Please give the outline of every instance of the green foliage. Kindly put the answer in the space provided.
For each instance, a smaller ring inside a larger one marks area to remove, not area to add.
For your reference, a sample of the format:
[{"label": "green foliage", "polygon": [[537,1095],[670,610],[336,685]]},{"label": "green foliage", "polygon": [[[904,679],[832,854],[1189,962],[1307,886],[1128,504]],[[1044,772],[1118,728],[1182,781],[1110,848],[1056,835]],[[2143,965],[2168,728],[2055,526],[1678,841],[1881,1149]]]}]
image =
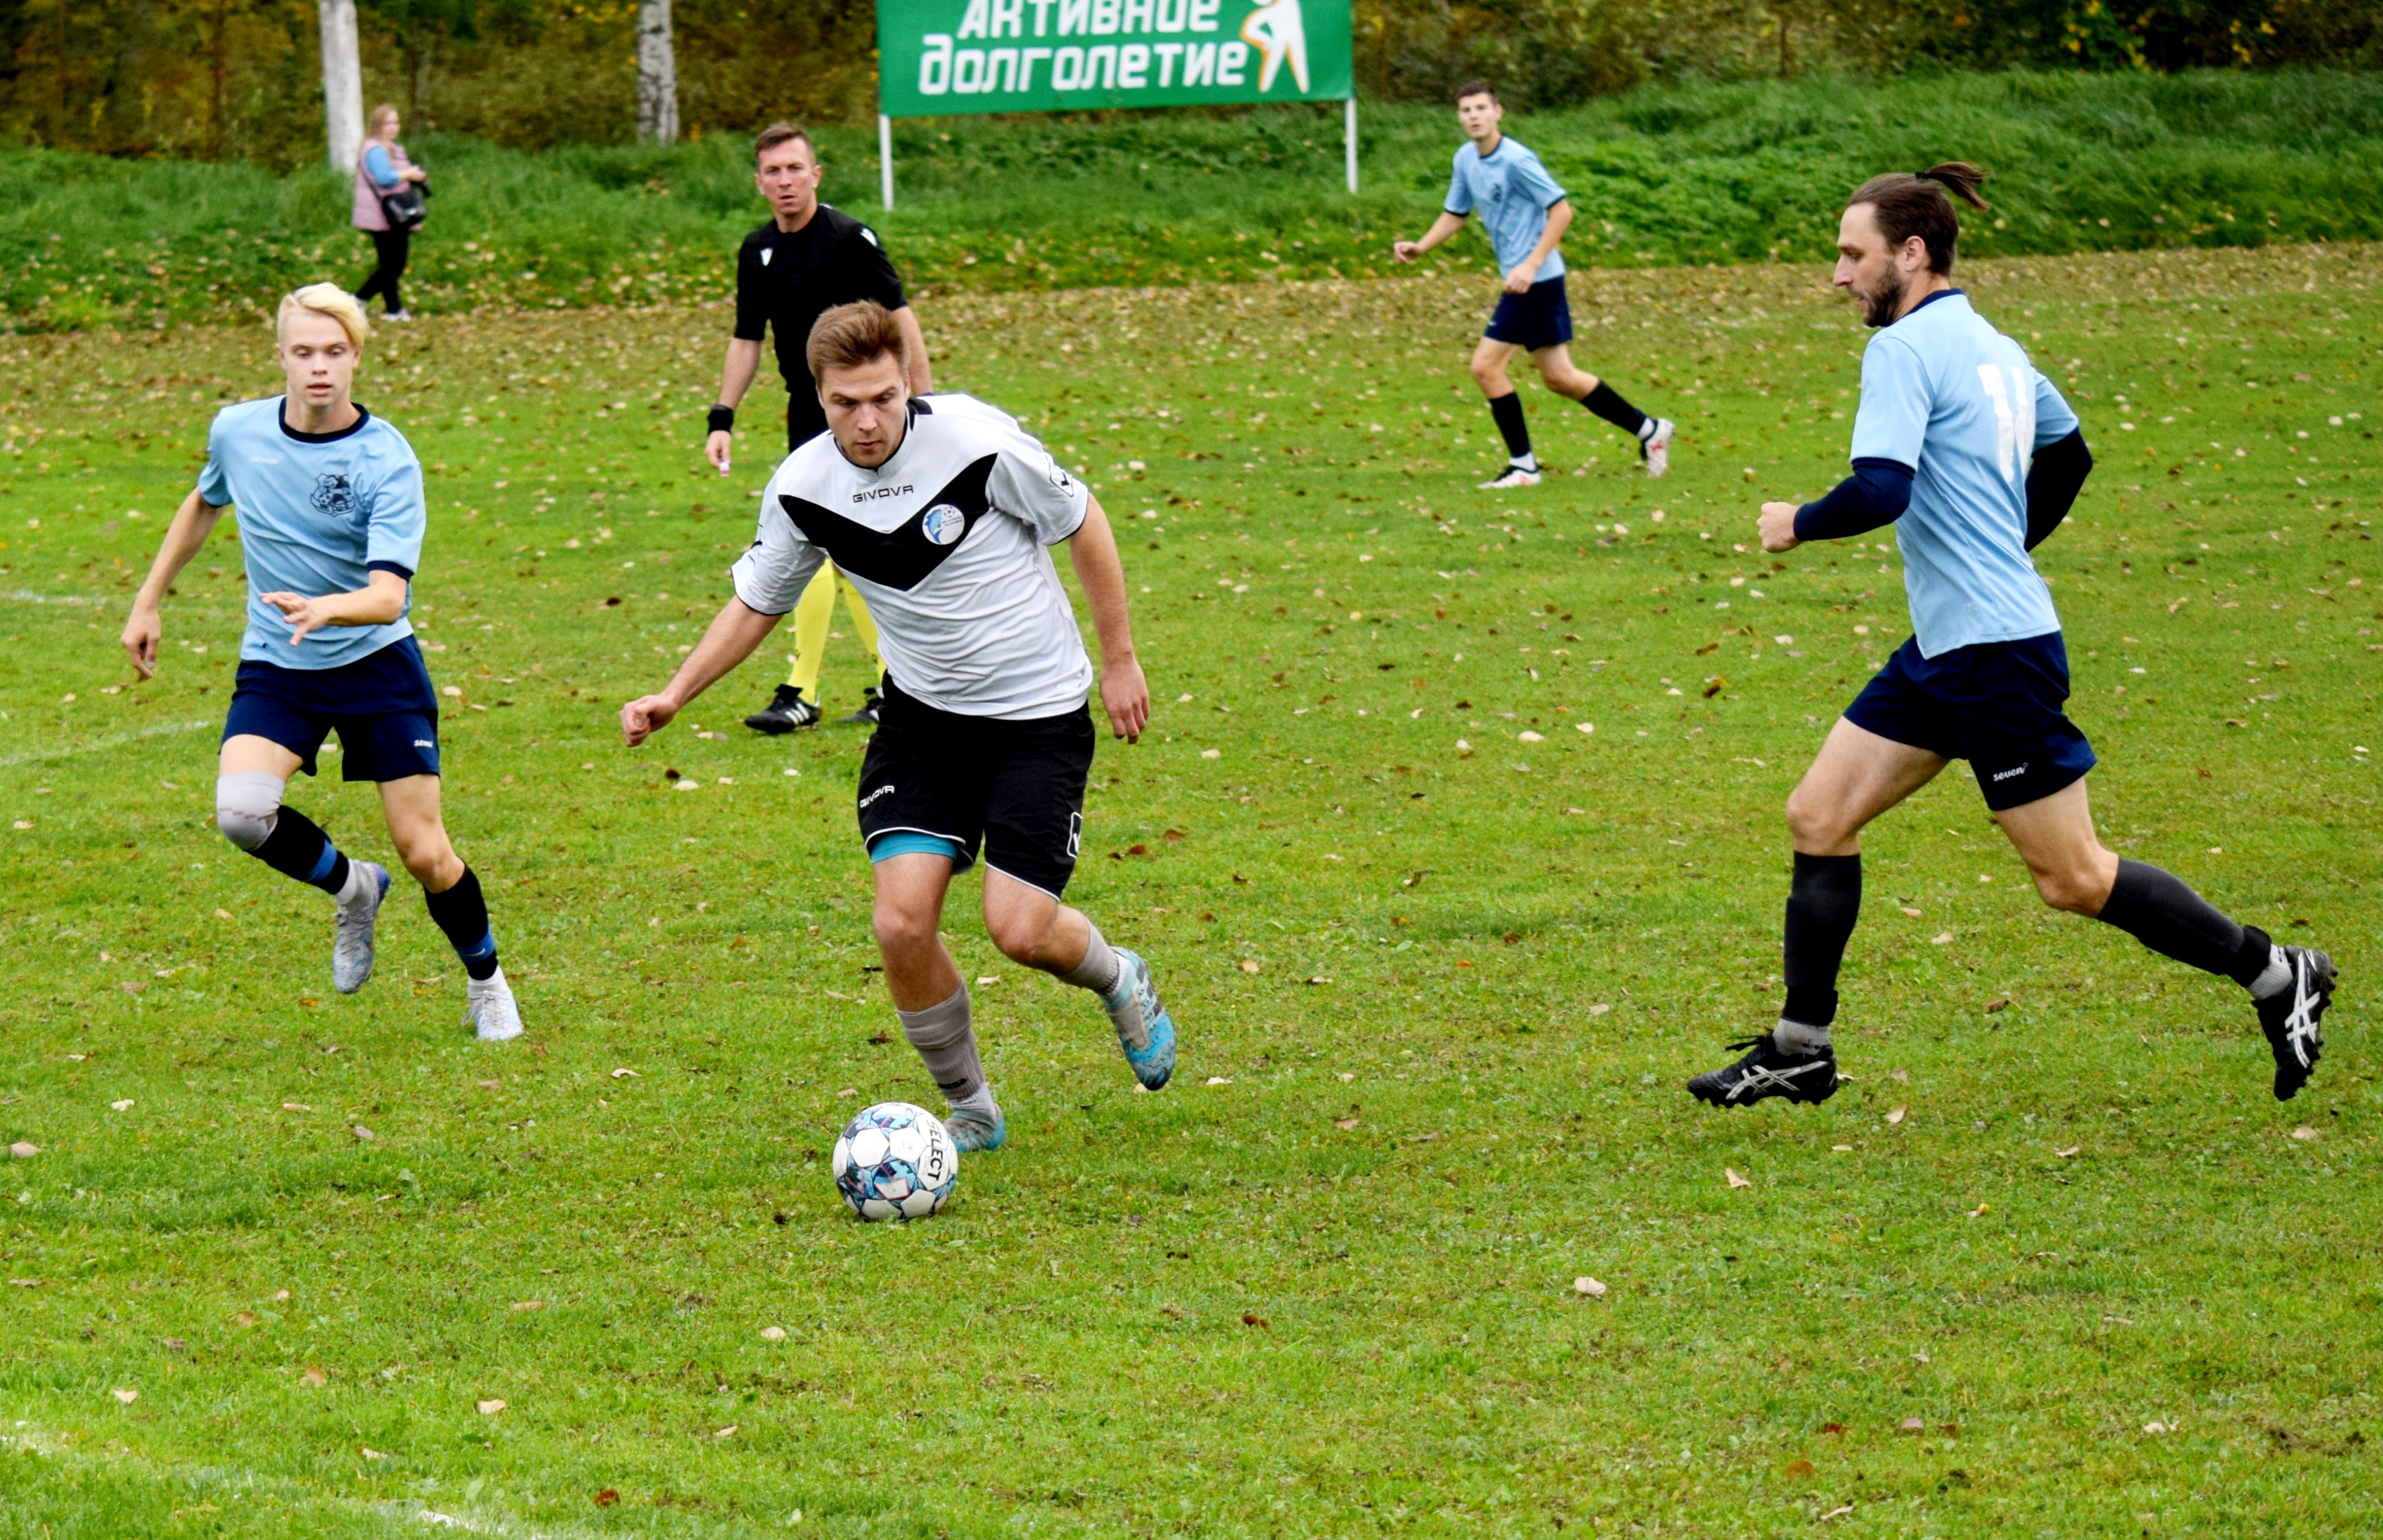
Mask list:
[{"label": "green foliage", "polygon": [[[1990,167],[1993,216],[1970,220],[1964,249],[1977,255],[2383,238],[2383,75],[2210,72],[2176,76],[2013,73],[1908,79],[1871,88],[1827,80],[1646,87],[1582,109],[1515,116],[1509,125],[1571,188],[1578,216],[1565,251],[1576,266],[1820,259],[1831,249],[1841,196],[1871,173],[1964,155]],[[1340,191],[1340,125],[1331,108],[904,123],[897,131],[897,209],[878,210],[874,136],[839,128],[821,131],[829,200],[875,220],[915,289],[926,292],[1365,275],[1390,271],[1389,242],[1428,224],[1459,139],[1442,108],[1366,106],[1363,194]],[[0,325],[26,330],[261,314],[287,288],[329,275],[359,284],[370,263],[363,238],[346,230],[347,188],[310,168],[278,179],[251,166],[114,160],[31,150],[0,152]],[[762,218],[744,141],[722,137],[662,148],[567,145],[533,155],[448,135],[409,136],[438,191],[407,281],[428,309],[639,302],[722,296],[736,240]],[[1485,249],[1468,235],[1431,259],[1435,266],[1477,265]]]},{"label": "green foliage", "polygon": [[[1100,1537],[1435,1536],[2288,1537],[2377,1534],[2383,1126],[2368,977],[2383,942],[2377,774],[2383,248],[2280,248],[1972,264],[1977,302],[2060,378],[2101,461],[2070,524],[2038,552],[2060,603],[2105,837],[2345,967],[2316,1080],[2284,1107],[2242,993],[2042,903],[1957,766],[1864,836],[1871,899],[1850,950],[1838,1041],[1849,1083],[1822,1108],[1701,1109],[1680,1083],[1776,1010],[1786,793],[1859,680],[1905,634],[1892,536],[1758,554],[1756,501],[1813,494],[1842,472],[1862,332],[1810,266],[1582,275],[1578,358],[1684,426],[1669,480],[1648,482],[1618,433],[1523,383],[1549,484],[1516,496],[1472,489],[1503,455],[1463,362],[1489,299],[1487,278],[951,298],[926,316],[941,380],[1019,412],[1094,485],[1118,527],[1157,715],[1139,745],[1101,743],[1071,899],[1150,959],[1183,1033],[1177,1084],[1138,1094],[1093,1002],[992,952],[966,877],[945,912],[1012,1142],[964,1164],[952,1209],[906,1231],[846,1219],[823,1168],[833,1132],[863,1098],[935,1099],[884,1000],[853,819],[861,733],[763,740],[735,724],[780,676],[780,638],[641,751],[619,746],[617,706],[661,681],[720,603],[775,448],[759,399],[726,483],[697,460],[728,318],[716,309],[437,318],[373,339],[360,389],[423,456],[434,511],[414,610],[443,700],[448,827],[482,877],[530,1036],[484,1049],[460,1026],[463,973],[400,872],[367,989],[329,991],[327,900],[228,847],[213,825],[215,746],[242,624],[240,549],[220,529],[167,603],[161,676],[136,685],[113,637],[219,403],[277,388],[259,329],[0,339],[0,1139],[40,1148],[6,1164],[0,1533],[17,1536]],[[326,761],[288,795],[354,853],[393,864],[375,796]],[[857,702],[865,659],[840,617],[823,688],[833,715]]]}]

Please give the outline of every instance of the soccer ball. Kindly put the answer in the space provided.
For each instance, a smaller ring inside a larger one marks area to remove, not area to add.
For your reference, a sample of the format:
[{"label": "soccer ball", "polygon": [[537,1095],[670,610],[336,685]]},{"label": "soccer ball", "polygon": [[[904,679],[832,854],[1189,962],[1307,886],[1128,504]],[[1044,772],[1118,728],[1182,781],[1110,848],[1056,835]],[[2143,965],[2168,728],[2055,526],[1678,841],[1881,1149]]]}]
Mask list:
[{"label": "soccer ball", "polygon": [[898,1102],[872,1104],[853,1117],[837,1139],[832,1155],[831,1170],[841,1196],[856,1214],[865,1221],[906,1221],[931,1216],[947,1201],[955,1186],[958,1164],[957,1149],[943,1121],[921,1107]]}]

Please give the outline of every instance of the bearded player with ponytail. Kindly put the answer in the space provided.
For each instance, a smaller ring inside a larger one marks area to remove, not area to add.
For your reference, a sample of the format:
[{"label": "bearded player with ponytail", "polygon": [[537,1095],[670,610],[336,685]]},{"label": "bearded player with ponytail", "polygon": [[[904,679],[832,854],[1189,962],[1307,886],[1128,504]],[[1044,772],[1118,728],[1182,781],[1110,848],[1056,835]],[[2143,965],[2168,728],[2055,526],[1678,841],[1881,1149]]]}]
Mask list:
[{"label": "bearded player with ponytail", "polygon": [[1847,708],[1786,805],[1795,854],[1784,930],[1784,1004],[1774,1030],[1736,1045],[1745,1056],[1689,1081],[1690,1092],[1713,1105],[1738,1106],[1774,1096],[1812,1103],[1831,1096],[1838,1080],[1831,1038],[1841,962],[1862,897],[1859,832],[1958,758],[1968,758],[1987,805],[2051,906],[2111,923],[2155,951],[2246,988],[2273,1053],[2276,1098],[2289,1100],[2312,1075],[2337,974],[2329,958],[2231,920],[2168,871],[2116,856],[2098,841],[2084,784],[2096,756],[2064,709],[2069,673],[2057,615],[2028,553],[2064,520],[2092,465],[2076,414],[2015,341],[1996,332],[1951,282],[1959,225],[1949,193],[1982,210],[1978,167],[1950,162],[1916,174],[1877,176],[1854,192],[1841,218],[1834,283],[1859,302],[1870,327],[1848,478],[1814,503],[1766,502],[1758,520],[1762,548],[1773,554],[1896,524],[1914,634]]}]

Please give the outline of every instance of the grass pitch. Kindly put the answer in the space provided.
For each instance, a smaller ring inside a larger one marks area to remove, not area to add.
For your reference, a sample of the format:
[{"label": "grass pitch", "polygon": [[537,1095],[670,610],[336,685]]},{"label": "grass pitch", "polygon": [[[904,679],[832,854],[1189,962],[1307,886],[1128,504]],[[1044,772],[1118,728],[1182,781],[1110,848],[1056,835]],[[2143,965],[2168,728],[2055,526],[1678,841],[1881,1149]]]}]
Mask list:
[{"label": "grass pitch", "polygon": [[[1875,830],[1842,1020],[1846,1088],[1825,1108],[1708,1112],[1678,1086],[1774,1011],[1785,794],[1838,708],[1906,631],[1890,537],[1765,558],[1749,547],[1759,498],[1816,494],[1842,466],[1863,332],[1806,270],[1582,276],[1580,357],[1684,427],[1673,479],[1648,484],[1618,435],[1526,387],[1540,452],[1566,472],[1528,495],[1476,494],[1497,440],[1461,363],[1489,295],[1460,280],[963,299],[926,309],[942,379],[1016,409],[1092,479],[1121,528],[1159,715],[1142,745],[1101,749],[1074,899],[1153,961],[1185,1036],[1176,1086],[1137,1095],[1094,1005],[986,947],[963,880],[950,918],[1014,1142],[966,1164],[953,1210],[907,1230],[846,1220],[823,1166],[836,1127],[865,1099],[932,1096],[881,997],[851,809],[858,734],[747,735],[782,648],[732,678],[646,751],[617,747],[617,703],[662,679],[716,606],[768,462],[765,399],[728,484],[694,458],[725,316],[710,309],[430,322],[376,341],[359,394],[409,433],[429,467],[437,513],[415,609],[446,702],[451,827],[483,876],[531,1034],[499,1050],[468,1040],[459,968],[402,878],[366,992],[329,992],[326,903],[232,851],[212,829],[213,748],[237,649],[238,549],[218,539],[168,605],[163,677],[134,688],[113,635],[217,404],[273,387],[262,330],[6,341],[0,685],[6,1138],[39,1148],[7,1166],[0,1535],[817,1534],[2344,1534],[2377,1525],[2377,1092],[2364,1041],[2383,849],[2377,837],[2378,253],[2341,248],[1974,265],[1970,290],[2069,389],[2101,462],[2073,521],[2041,554],[2064,613],[2107,837],[2257,923],[2331,948],[2347,978],[2316,1081],[2285,1107],[2240,993],[2038,904],[1958,768]],[[326,779],[290,794],[353,852],[388,858],[369,793]],[[831,709],[863,682],[849,639],[831,658]]]}]

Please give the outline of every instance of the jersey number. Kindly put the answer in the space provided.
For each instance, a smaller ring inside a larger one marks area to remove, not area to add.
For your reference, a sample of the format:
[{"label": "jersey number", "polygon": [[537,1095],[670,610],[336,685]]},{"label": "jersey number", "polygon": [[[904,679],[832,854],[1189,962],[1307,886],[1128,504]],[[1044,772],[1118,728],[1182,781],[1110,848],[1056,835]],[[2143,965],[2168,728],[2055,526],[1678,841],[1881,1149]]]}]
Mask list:
[{"label": "jersey number", "polygon": [[1988,363],[1978,365],[1978,374],[1996,417],[1998,462],[2002,475],[2015,487],[2022,484],[2031,462],[2035,424],[2035,400],[2028,370]]}]

